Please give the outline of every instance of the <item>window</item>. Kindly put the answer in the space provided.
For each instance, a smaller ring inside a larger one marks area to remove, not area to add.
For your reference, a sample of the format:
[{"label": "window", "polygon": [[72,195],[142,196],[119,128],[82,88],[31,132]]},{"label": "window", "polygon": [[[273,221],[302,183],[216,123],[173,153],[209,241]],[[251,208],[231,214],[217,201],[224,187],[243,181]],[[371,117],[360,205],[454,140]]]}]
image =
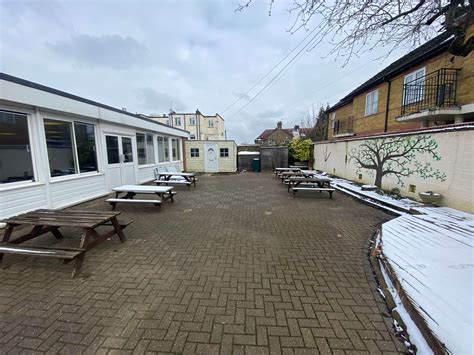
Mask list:
[{"label": "window", "polygon": [[170,161],[169,146],[169,138],[165,137],[164,140],[164,161]]},{"label": "window", "polygon": [[68,122],[45,119],[44,121],[47,146],[51,177],[73,174],[77,173],[75,161],[75,154],[72,141],[73,139],[72,124]]},{"label": "window", "polygon": [[180,160],[180,156],[179,141],[178,139],[174,139],[174,137],[171,141],[172,145],[172,157],[173,161]]},{"label": "window", "polygon": [[335,128],[336,114],[336,112],[332,112],[331,119],[331,125],[333,129]]},{"label": "window", "polygon": [[191,147],[190,152],[191,157],[199,157],[199,148],[192,148]]},{"label": "window", "polygon": [[213,128],[214,126],[214,121],[211,119],[209,119],[208,122],[208,126],[209,128]]},{"label": "window", "polygon": [[229,149],[227,148],[220,148],[220,157],[229,157]]},{"label": "window", "polygon": [[93,171],[97,171],[97,163],[94,125],[82,123],[74,122],[74,124],[70,122],[47,119],[44,119],[44,124],[51,178],[52,177],[74,174]]},{"label": "window", "polygon": [[124,163],[128,163],[133,162],[132,140],[132,139],[127,137],[123,137],[121,138],[122,142],[122,147],[123,161]]},{"label": "window", "polygon": [[95,141],[95,129],[94,125],[75,122],[74,125],[75,137],[79,167],[79,172],[82,173],[87,172],[98,171],[97,159]]},{"label": "window", "polygon": [[175,120],[175,126],[181,126],[181,117],[176,117],[174,118]]},{"label": "window", "polygon": [[137,144],[138,160],[139,165],[151,164],[155,164],[154,153],[154,149],[153,134],[148,134],[136,133]]},{"label": "window", "polygon": [[164,138],[159,136],[158,139],[158,162],[164,162],[165,160],[165,151]]},{"label": "window", "polygon": [[116,164],[120,162],[119,155],[119,148],[118,137],[114,136],[106,136],[106,142],[107,156],[108,164]]},{"label": "window", "polygon": [[196,138],[197,137],[193,134],[190,135],[190,140],[195,140]]},{"label": "window", "polygon": [[425,68],[423,68],[409,74],[405,76],[404,80],[403,105],[405,105],[420,101],[423,99],[424,86]]},{"label": "window", "polygon": [[371,92],[366,95],[365,110],[365,116],[372,115],[377,113],[378,99],[378,89],[376,90]]},{"label": "window", "polygon": [[4,111],[0,111],[0,183],[8,183],[20,181],[34,180],[34,177],[30,145],[27,116],[19,113],[12,113]]},{"label": "window", "polygon": [[194,125],[196,124],[196,120],[195,116],[191,116],[190,118],[189,116],[189,125]]}]

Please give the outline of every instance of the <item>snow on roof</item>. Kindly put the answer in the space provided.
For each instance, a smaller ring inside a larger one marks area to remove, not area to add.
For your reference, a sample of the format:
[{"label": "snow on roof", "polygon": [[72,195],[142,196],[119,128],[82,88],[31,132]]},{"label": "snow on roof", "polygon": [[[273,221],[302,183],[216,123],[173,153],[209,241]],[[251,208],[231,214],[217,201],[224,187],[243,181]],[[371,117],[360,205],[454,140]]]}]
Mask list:
[{"label": "snow on roof", "polygon": [[471,353],[474,348],[474,325],[472,321],[474,317],[474,297],[472,285],[474,278],[474,215],[448,208],[416,208],[425,215],[404,215],[382,224],[382,252],[396,274],[398,280],[414,306],[432,331],[446,346],[450,353],[457,354]]},{"label": "snow on roof", "polygon": [[237,155],[260,155],[260,152],[258,151],[242,151],[237,153],[239,154]]}]

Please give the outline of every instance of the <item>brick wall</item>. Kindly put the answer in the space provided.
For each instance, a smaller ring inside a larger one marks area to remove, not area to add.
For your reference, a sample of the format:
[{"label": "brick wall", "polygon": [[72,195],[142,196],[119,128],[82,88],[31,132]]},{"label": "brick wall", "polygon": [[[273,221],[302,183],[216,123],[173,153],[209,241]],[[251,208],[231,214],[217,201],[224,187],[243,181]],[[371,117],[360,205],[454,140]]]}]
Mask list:
[{"label": "brick wall", "polygon": [[[408,74],[421,68],[425,68],[425,75],[436,71],[443,68],[461,68],[458,79],[457,92],[456,98],[459,105],[474,104],[474,55],[472,52],[466,57],[454,56],[446,52],[432,58],[428,59],[408,69],[401,74],[395,77],[390,79],[391,83],[387,127],[387,132],[394,132],[410,130],[421,127],[421,122],[399,122],[395,119],[400,116],[402,103],[404,78]],[[336,110],[336,120],[350,116],[354,116],[353,132],[357,135],[364,135],[375,134],[384,132],[386,112],[387,94],[389,84],[386,82],[373,87],[353,98],[352,102]],[[365,107],[366,95],[376,89],[378,89],[378,98],[377,113],[369,116],[365,116]],[[328,126],[328,140],[334,139],[333,128],[331,123],[332,113],[330,113],[330,123]],[[470,30],[474,33],[474,25]],[[429,125],[433,126],[432,121]]]}]

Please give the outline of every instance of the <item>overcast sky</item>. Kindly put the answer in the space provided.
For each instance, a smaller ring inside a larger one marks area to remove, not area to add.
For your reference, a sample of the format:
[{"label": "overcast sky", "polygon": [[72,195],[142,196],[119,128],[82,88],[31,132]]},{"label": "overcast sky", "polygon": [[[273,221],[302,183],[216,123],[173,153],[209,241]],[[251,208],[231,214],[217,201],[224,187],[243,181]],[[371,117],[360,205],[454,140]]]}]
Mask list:
[{"label": "overcast sky", "polygon": [[[272,16],[268,16],[268,0],[255,1],[251,7],[242,12],[235,13],[239,0],[181,0],[159,1],[144,0],[112,1],[44,1],[0,0],[1,71],[110,105],[141,113],[167,113],[171,106],[177,111],[193,112],[197,108],[205,114],[221,113],[225,120],[228,137],[240,143],[250,143],[266,128],[274,128],[278,120],[283,120],[284,126],[291,127],[301,122],[303,113],[326,102],[335,103],[346,93],[405,53],[408,48],[374,61],[387,52],[385,48],[353,58],[345,68],[343,58],[326,57],[330,47],[326,42],[304,54],[262,97],[240,110],[259,91],[258,87],[227,111],[223,111],[251,87],[304,38],[309,33],[302,30],[290,35],[288,31],[294,18],[286,11],[292,3],[288,0],[275,3]],[[262,85],[272,78],[272,73]]]}]

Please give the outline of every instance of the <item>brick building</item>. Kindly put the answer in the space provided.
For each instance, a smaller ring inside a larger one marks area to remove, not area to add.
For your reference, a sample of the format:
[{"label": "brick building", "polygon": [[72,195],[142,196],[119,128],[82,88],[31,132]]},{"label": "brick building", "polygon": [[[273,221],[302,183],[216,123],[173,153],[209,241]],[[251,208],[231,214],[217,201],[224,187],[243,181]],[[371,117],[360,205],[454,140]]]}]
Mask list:
[{"label": "brick building", "polygon": [[270,146],[278,146],[288,142],[294,138],[310,138],[311,133],[313,129],[311,128],[300,128],[297,124],[292,128],[282,128],[282,123],[283,122],[279,121],[276,128],[270,129],[265,129],[255,140],[255,144]]},{"label": "brick building", "polygon": [[[445,33],[429,41],[396,61],[355,89],[326,111],[329,115],[328,136],[329,140],[354,136],[361,136],[400,131],[474,121],[474,54],[472,53],[465,57],[455,56],[447,52],[454,38]],[[467,38],[474,33],[474,26],[470,26]]]}]

